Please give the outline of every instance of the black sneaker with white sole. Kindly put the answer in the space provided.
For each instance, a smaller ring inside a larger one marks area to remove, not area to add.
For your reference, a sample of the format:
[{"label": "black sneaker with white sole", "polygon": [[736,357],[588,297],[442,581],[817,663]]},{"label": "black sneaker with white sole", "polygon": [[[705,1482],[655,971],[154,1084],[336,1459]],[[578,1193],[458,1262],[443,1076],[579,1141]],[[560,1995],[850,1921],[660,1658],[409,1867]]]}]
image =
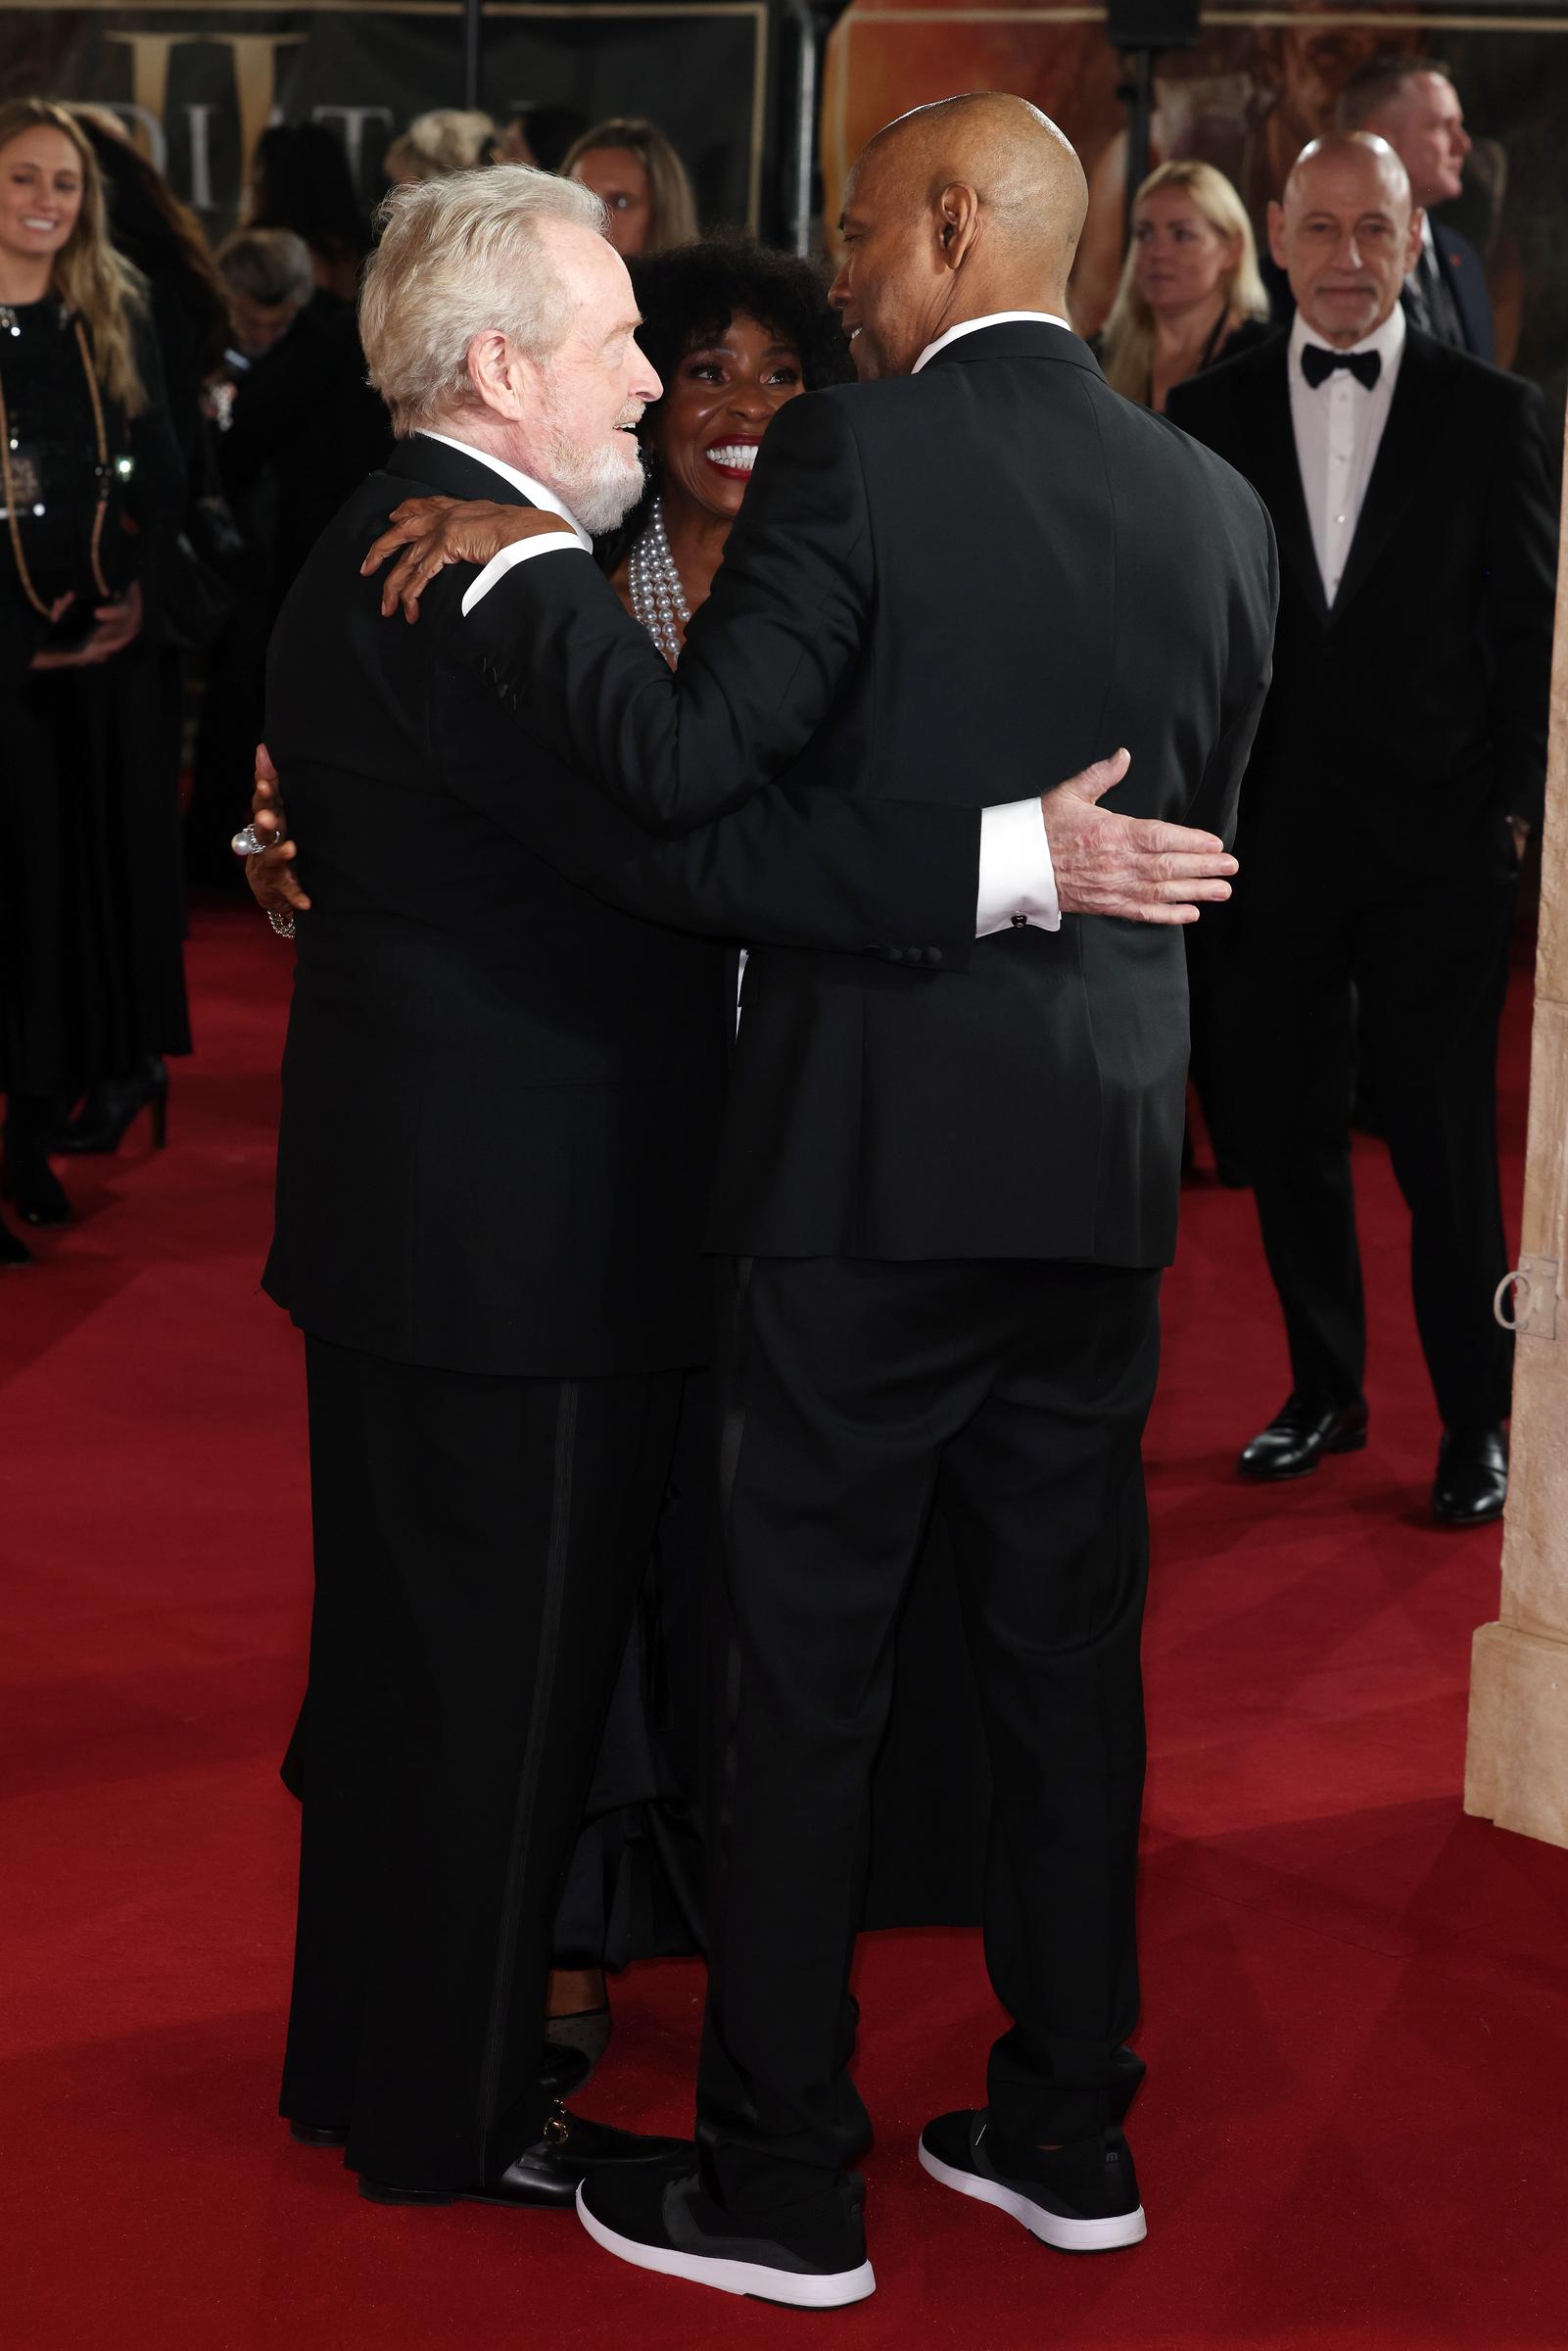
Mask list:
[{"label": "black sneaker with white sole", "polygon": [[841,2182],[769,2225],[732,2215],[705,2194],[700,2175],[689,2165],[613,2178],[608,2171],[584,2181],[577,2193],[578,2215],[591,2237],[606,2251],[638,2268],[731,2294],[809,2309],[834,2308],[864,2299],[875,2291],[875,2277],[866,2256],[861,2207],[864,2192],[858,2180]]},{"label": "black sneaker with white sole", "polygon": [[987,2111],[964,2110],[935,2119],[922,2134],[919,2158],[924,2169],[942,2184],[1009,2215],[1046,2244],[1071,2253],[1117,2250],[1142,2241],[1147,2233],[1130,2148],[1117,2128],[1051,2150],[1003,2147],[992,2135]]}]

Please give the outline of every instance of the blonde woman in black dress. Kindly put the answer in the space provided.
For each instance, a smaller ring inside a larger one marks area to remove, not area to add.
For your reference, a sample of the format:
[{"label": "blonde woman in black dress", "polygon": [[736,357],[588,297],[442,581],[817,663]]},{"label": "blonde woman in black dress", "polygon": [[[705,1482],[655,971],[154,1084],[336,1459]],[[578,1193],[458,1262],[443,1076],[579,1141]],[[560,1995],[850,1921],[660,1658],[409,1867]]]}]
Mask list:
[{"label": "blonde woman in black dress", "polygon": [[[15,1214],[35,1227],[67,1223],[71,1209],[47,1158],[63,1112],[91,1088],[189,1047],[181,955],[176,799],[148,632],[162,555],[181,524],[185,474],[163,400],[157,349],[138,278],[108,243],[101,179],[90,148],[71,114],[43,100],[0,104],[0,838],[6,842],[6,911],[0,926],[0,1091],[6,1098],[3,1191]],[[0,1236],[0,1263],[26,1263],[29,1251],[9,1225]]]}]

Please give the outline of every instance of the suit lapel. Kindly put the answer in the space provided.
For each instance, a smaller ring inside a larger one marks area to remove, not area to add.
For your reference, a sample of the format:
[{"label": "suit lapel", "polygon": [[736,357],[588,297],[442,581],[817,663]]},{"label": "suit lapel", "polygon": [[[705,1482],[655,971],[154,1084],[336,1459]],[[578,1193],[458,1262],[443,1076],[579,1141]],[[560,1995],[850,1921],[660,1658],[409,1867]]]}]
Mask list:
[{"label": "suit lapel", "polygon": [[1443,407],[1429,341],[1413,333],[1407,337],[1394,396],[1334,606],[1336,620],[1367,581],[1410,499],[1423,482],[1433,481],[1432,447]]},{"label": "suit lapel", "polygon": [[1327,626],[1329,615],[1304,496],[1290,407],[1288,343],[1259,354],[1259,363],[1248,371],[1248,380],[1236,382],[1238,405],[1244,417],[1251,455],[1250,475],[1271,517],[1282,560],[1290,564],[1319,625]]}]

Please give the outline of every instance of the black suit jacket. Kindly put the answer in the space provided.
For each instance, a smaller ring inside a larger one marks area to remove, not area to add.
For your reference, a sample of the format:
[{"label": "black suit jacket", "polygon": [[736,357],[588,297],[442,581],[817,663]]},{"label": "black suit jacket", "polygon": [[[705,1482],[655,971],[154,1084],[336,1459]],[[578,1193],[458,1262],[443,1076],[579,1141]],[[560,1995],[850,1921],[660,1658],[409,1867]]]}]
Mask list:
[{"label": "black suit jacket", "polygon": [[1470,355],[1491,364],[1497,357],[1494,312],[1481,256],[1472,244],[1434,213],[1430,216],[1439,271],[1454,303]]},{"label": "black suit jacket", "polygon": [[[780,770],[818,799],[874,807],[895,798],[966,810],[1035,795],[1123,743],[1134,758],[1117,806],[1228,830],[1266,682],[1276,582],[1267,517],[1243,482],[1158,418],[1110,392],[1085,345],[1047,323],[987,327],[954,342],[915,377],[818,393],[792,403],[773,422],[711,598],[695,619],[674,680],[590,570],[565,554],[522,565],[478,606],[467,630],[476,659],[546,734],[651,823],[678,827],[737,803]],[[1043,1258],[1153,1266],[1173,1250],[1188,1042],[1184,960],[1177,930],[1069,918],[1058,935],[1023,927],[979,941],[963,975],[892,951],[878,960],[765,950],[750,962],[710,1239],[737,1254]]]},{"label": "black suit jacket", "polygon": [[1241,901],[1267,888],[1320,889],[1336,864],[1318,850],[1329,827],[1399,874],[1451,869],[1477,854],[1500,856],[1507,813],[1540,821],[1544,790],[1555,551],[1543,402],[1538,390],[1411,330],[1343,581],[1331,610],[1326,603],[1307,518],[1290,412],[1287,335],[1176,389],[1168,405],[1172,419],[1247,475],[1270,508],[1281,552],[1282,591],[1273,686],[1253,757],[1239,844],[1244,867]]},{"label": "black suit jacket", "polygon": [[388,456],[393,440],[386,408],[367,380],[353,307],[323,290],[312,296],[275,346],[255,361],[236,387],[229,428],[215,440],[222,484],[266,573],[270,618],[316,540],[347,497]]},{"label": "black suit jacket", "polygon": [[499,1374],[585,1375],[678,1366],[706,1356],[711,1298],[699,1252],[733,1010],[727,938],[784,939],[849,951],[893,936],[962,970],[974,934],[978,820],[968,809],[836,804],[786,790],[763,793],[735,818],[660,845],[550,754],[451,652],[470,570],[446,574],[416,629],[380,619],[377,586],[357,566],[394,505],[416,491],[494,500],[517,497],[492,469],[462,453],[416,439],[349,501],[312,552],[284,606],[270,651],[266,723],[314,906],[302,920],[284,1076],[275,1234],[265,1283],[310,1332],[391,1359]]}]

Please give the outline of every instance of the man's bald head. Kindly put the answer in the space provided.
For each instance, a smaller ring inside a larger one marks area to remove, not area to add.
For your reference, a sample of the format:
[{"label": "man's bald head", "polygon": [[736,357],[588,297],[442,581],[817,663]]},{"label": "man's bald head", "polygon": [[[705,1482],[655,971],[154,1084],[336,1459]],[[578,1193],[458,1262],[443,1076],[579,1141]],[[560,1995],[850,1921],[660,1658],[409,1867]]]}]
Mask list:
[{"label": "man's bald head", "polygon": [[1364,131],[1327,135],[1304,148],[1288,177],[1282,203],[1269,206],[1270,246],[1275,262],[1287,271],[1299,310],[1311,331],[1334,348],[1347,349],[1375,332],[1390,316],[1419,254],[1423,215],[1411,205],[1409,181],[1400,158],[1386,140]]},{"label": "man's bald head", "polygon": [[1064,290],[1087,212],[1087,182],[1076,152],[1061,129],[1032,103],[1005,93],[976,93],[942,100],[909,112],[874,136],[856,163],[852,184],[869,168],[892,177],[893,184],[915,201],[935,202],[944,188],[957,184],[974,186],[990,233],[999,241],[1023,245],[1037,265],[1048,265]]},{"label": "man's bald head", "polygon": [[1066,311],[1066,287],[1088,204],[1085,176],[1071,144],[1039,109],[1022,99],[1000,93],[979,93],[938,101],[895,120],[869,142],[851,171],[841,221],[846,257],[832,295],[855,336],[855,357],[862,376],[907,372],[928,341],[962,319],[1007,310]]},{"label": "man's bald head", "polygon": [[1366,131],[1343,131],[1314,140],[1303,149],[1288,176],[1282,198],[1287,214],[1310,202],[1314,190],[1329,181],[1380,189],[1391,210],[1411,211],[1410,183],[1403,165],[1393,146],[1380,135]]}]

